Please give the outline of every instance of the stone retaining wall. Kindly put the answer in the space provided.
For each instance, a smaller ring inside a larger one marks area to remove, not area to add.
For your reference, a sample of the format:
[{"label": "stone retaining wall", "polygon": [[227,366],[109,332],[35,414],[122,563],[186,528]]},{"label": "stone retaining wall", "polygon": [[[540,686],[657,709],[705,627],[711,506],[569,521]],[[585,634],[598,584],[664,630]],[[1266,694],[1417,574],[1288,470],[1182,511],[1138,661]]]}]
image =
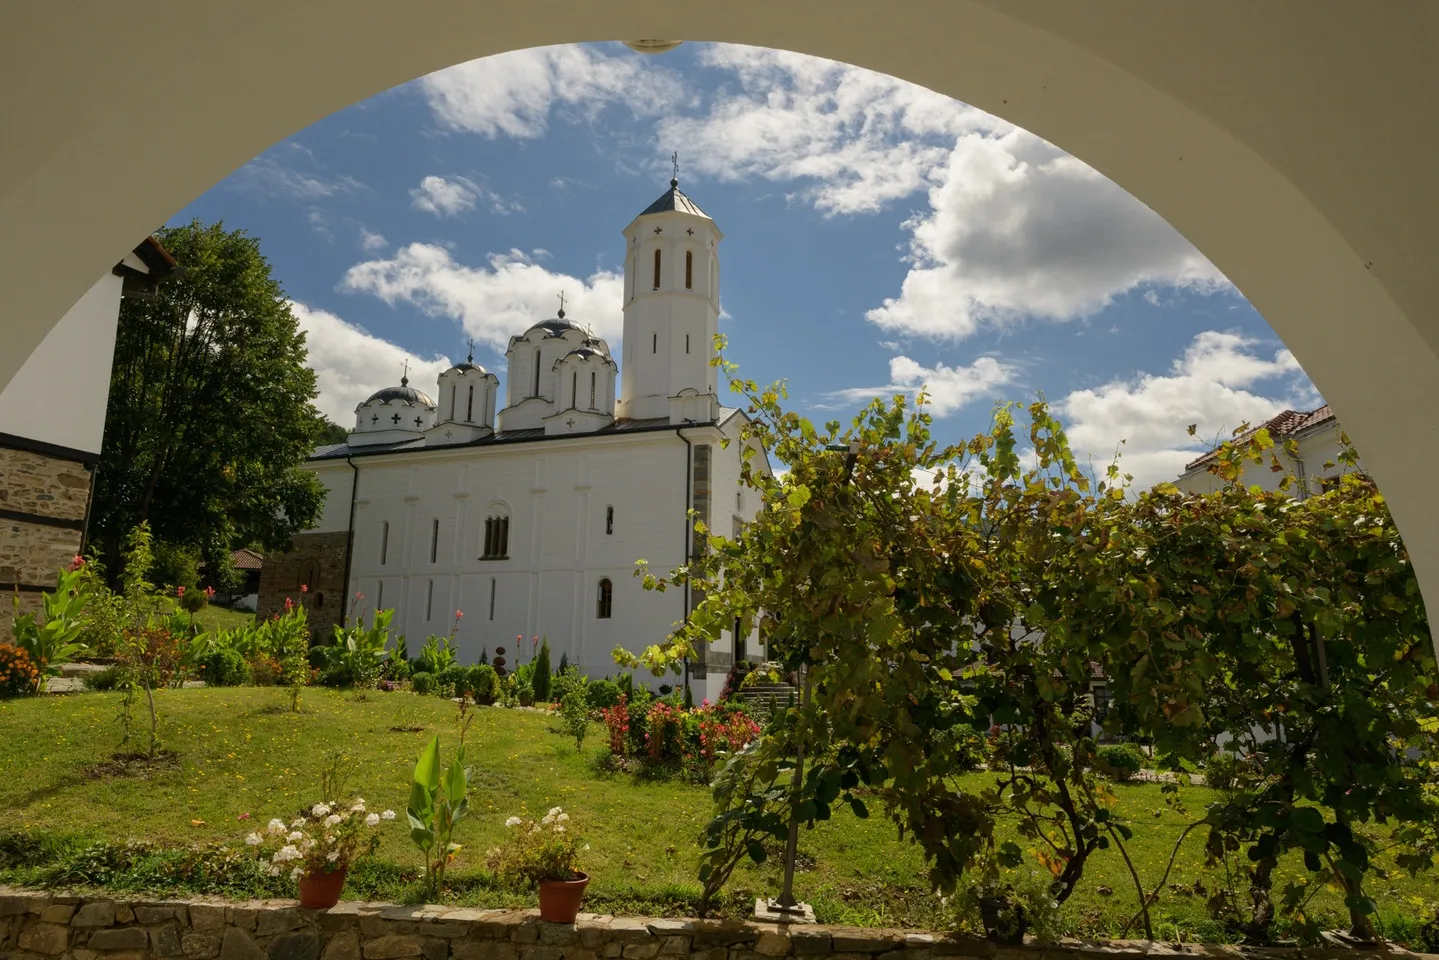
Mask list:
[{"label": "stone retaining wall", "polygon": [[750,922],[623,918],[582,913],[577,924],[546,924],[532,911],[343,903],[328,911],[303,910],[292,901],[223,902],[210,900],[130,901],[62,896],[0,888],[0,956],[9,960],[149,960],[162,957],[195,960],[577,960],[931,960],[952,957],[1004,960],[1134,960],[1147,957],[1231,960],[1365,960],[1380,957],[1424,957],[1403,950],[1289,949],[1248,949],[1224,946],[1181,946],[1135,941],[1092,943],[1069,941],[1047,946],[997,947],[989,942],[907,931],[812,925],[777,925]]}]

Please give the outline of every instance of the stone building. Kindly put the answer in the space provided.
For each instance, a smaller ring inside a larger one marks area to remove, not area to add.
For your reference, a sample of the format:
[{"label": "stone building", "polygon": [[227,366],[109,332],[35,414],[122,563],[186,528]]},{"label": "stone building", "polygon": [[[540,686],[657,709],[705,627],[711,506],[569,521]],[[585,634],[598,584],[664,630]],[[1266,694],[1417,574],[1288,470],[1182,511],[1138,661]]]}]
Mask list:
[{"label": "stone building", "polygon": [[[719,405],[712,359],[719,312],[718,227],[672,180],[669,189],[625,228],[623,367],[618,366],[608,344],[562,310],[510,338],[502,407],[499,378],[470,358],[439,375],[434,397],[408,382],[380,389],[357,407],[355,425],[346,442],[317,450],[308,463],[329,492],[316,530],[296,536],[291,554],[265,558],[259,611],[263,616],[302,596],[322,639],[346,616],[393,608],[395,630],[406,635],[412,652],[428,634],[447,634],[454,624],[463,663],[525,638],[522,649],[506,655],[512,664],[528,659],[536,636],[547,636],[554,654],[596,676],[616,671],[611,653],[617,645],[636,651],[660,641],[690,614],[696,600],[685,591],[646,592],[633,572],[637,559],[664,573],[683,563],[697,547],[690,510],[711,529],[728,535],[758,510],[757,496],[740,484],[742,411]],[[694,697],[716,696],[736,651],[735,631],[730,631],[689,665]],[[759,641],[747,625],[737,625],[739,653],[755,655]],[[763,451],[752,462],[768,470]]]},{"label": "stone building", "polygon": [[[58,568],[68,565],[83,546],[95,468],[100,453],[121,296],[141,294],[178,270],[175,261],[154,237],[145,239],[77,302],[34,352],[0,395],[0,589],[18,596],[22,611],[39,609],[41,592],[53,588]],[[0,641],[10,638],[11,610],[0,615]]]}]

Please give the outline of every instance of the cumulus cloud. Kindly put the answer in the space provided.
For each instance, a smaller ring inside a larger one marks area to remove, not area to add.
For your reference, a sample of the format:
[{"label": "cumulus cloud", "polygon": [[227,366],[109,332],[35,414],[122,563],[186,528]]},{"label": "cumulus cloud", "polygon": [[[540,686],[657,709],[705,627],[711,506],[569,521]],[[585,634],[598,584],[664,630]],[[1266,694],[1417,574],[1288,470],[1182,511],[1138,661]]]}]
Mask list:
[{"label": "cumulus cloud", "polygon": [[568,319],[591,327],[617,354],[622,325],[622,274],[601,269],[583,279],[550,270],[539,262],[543,251],[527,254],[518,250],[489,255],[486,265],[473,267],[457,262],[447,248],[432,244],[413,243],[399,249],[392,257],[362,262],[350,268],[340,284],[343,291],[373,294],[392,306],[403,301],[429,314],[460,320],[468,335],[503,352],[511,336],[522,332],[540,320],[556,315],[558,293],[564,292]]},{"label": "cumulus cloud", "polygon": [[248,163],[225,181],[229,187],[270,199],[313,201],[354,193],[365,188],[363,184],[352,177],[327,173],[308,149],[296,143],[290,142],[273,148]]},{"label": "cumulus cloud", "polygon": [[652,116],[683,101],[687,95],[682,82],[673,73],[628,53],[612,56],[591,46],[563,45],[512,52],[460,64],[422,78],[419,82],[437,121],[446,128],[493,137],[502,135],[529,140],[545,134],[553,110],[565,110],[582,119],[593,119],[607,105],[620,105],[639,117]]},{"label": "cumulus cloud", "polygon": [[902,394],[914,395],[924,388],[930,402],[930,412],[937,417],[944,417],[956,411],[973,400],[990,395],[994,388],[1011,381],[1015,369],[991,357],[981,357],[969,366],[951,367],[941,363],[929,368],[906,356],[897,356],[890,359],[890,383],[884,386],[850,388],[828,394],[830,398],[853,402]]},{"label": "cumulus cloud", "polygon": [[362,226],[360,230],[359,245],[365,252],[374,252],[383,249],[388,246],[388,242],[382,234],[370,230]]},{"label": "cumulus cloud", "polygon": [[1004,323],[1031,317],[1060,322],[1094,314],[1122,293],[1150,284],[1210,291],[1227,287],[1227,281],[1197,250],[1149,208],[1086,165],[1026,131],[1012,129],[1000,135],[965,134],[956,141],[941,182],[929,190],[930,211],[909,220],[911,268],[898,295],[866,313],[867,319],[886,330],[933,337],[956,338],[968,335],[984,323]]},{"label": "cumulus cloud", "polygon": [[438,217],[453,217],[475,208],[478,203],[484,202],[492,212],[504,215],[523,209],[517,202],[507,200],[488,188],[466,177],[458,176],[451,179],[435,175],[424,177],[419,186],[409,191],[413,208],[433,214]]},{"label": "cumulus cloud", "polygon": [[956,134],[1008,125],[981,111],[924,88],[877,73],[818,58],[769,49],[717,44],[702,48],[701,62],[734,77],[737,87],[722,87],[700,116],[667,115],[658,124],[659,141],[665,144],[682,144],[684,168],[723,180],[759,178],[781,183],[800,182],[794,196],[827,214],[869,213],[926,187],[943,167]]},{"label": "cumulus cloud", "polygon": [[409,376],[413,385],[432,394],[439,374],[452,364],[446,357],[420,357],[391,342],[375,336],[327,311],[291,301],[290,308],[307,335],[308,365],[316,372],[319,395],[316,404],[325,416],[346,428],[354,425],[354,408],[376,390],[399,382],[405,361],[409,361]]},{"label": "cumulus cloud", "polygon": [[[1177,478],[1186,464],[1245,422],[1257,425],[1290,407],[1305,408],[1318,405],[1312,388],[1291,352],[1283,348],[1267,358],[1256,352],[1257,341],[1233,333],[1208,331],[1198,334],[1165,376],[1145,373],[1130,379],[1117,379],[1098,388],[1073,391],[1055,406],[1067,424],[1067,434],[1077,454],[1089,456],[1098,467],[1106,467],[1118,451],[1122,471],[1133,474],[1137,487]],[[1186,431],[1191,423],[1197,427],[1194,437]]]}]

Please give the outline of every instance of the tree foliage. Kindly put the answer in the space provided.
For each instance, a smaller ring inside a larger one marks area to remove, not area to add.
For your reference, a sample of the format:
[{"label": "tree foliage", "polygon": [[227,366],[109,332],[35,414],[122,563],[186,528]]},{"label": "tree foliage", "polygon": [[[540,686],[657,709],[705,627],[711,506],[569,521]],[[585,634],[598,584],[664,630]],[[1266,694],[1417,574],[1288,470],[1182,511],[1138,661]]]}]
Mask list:
[{"label": "tree foliage", "polygon": [[209,565],[219,565],[233,544],[255,542],[271,549],[285,547],[291,534],[313,523],[323,498],[317,479],[297,468],[310,453],[324,422],[311,403],[316,394],[314,373],[306,366],[305,338],[254,237],[213,224],[192,223],[160,230],[157,235],[184,270],[150,295],[126,297],[122,302],[103,445],[93,509],[93,535],[102,546],[111,578],[120,576],[122,542],[126,532],[147,521],[158,541],[200,550]]},{"label": "tree foliage", "polygon": [[[756,468],[747,442],[743,481],[764,495],[762,512],[734,538],[706,534],[706,553],[665,577],[640,569],[651,589],[688,581],[704,599],[687,623],[639,658],[659,674],[736,622],[758,619],[780,670],[803,672],[811,697],[791,709],[716,783],[717,814],[701,839],[707,895],[745,853],[757,859],[793,815],[811,823],[844,806],[866,816],[868,796],[924,851],[935,889],[951,893],[976,862],[1012,865],[1026,855],[1048,867],[1055,902],[1069,898],[1094,852],[1114,848],[1129,867],[1144,925],[1159,878],[1140,878],[1125,849],[1133,829],[1116,815],[1113,795],[1095,776],[1098,723],[1089,685],[1104,677],[1114,693],[1103,731],[1152,741],[1162,764],[1201,763],[1223,742],[1251,757],[1237,787],[1193,822],[1216,860],[1241,852],[1249,862],[1249,891],[1217,895],[1210,908],[1251,938],[1271,937],[1276,917],[1267,881],[1280,854],[1300,849],[1312,881],[1285,889],[1279,905],[1289,926],[1303,928],[1306,899],[1326,883],[1343,886],[1359,934],[1372,905],[1362,890],[1378,844],[1391,844],[1408,869],[1428,867],[1436,846],[1435,743],[1439,712],[1433,647],[1411,568],[1381,496],[1368,479],[1352,471],[1331,491],[1302,500],[1241,485],[1246,463],[1277,460],[1264,433],[1220,450],[1215,468],[1226,482],[1217,494],[1186,496],[1170,485],[1134,492],[1115,465],[1097,479],[1079,468],[1061,426],[1042,401],[1029,406],[1023,433],[1010,406],[999,409],[989,432],[955,447],[934,442],[923,403],[875,401],[843,432],[836,421],[821,429],[783,408],[784,388],[731,382],[749,401],[749,435],[791,469],[781,477]],[[961,778],[975,734],[986,737],[991,783],[980,790]],[[802,785],[789,784],[786,759],[802,747],[810,760]],[[994,841],[1000,817],[1016,821],[1026,849]]]}]

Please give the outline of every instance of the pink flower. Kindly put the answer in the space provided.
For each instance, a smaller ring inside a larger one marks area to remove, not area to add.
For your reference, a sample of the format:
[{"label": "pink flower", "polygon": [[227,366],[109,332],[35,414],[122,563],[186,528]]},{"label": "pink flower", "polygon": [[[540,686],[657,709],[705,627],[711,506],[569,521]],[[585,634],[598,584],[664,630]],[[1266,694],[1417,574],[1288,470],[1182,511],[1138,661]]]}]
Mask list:
[{"label": "pink flower", "polygon": [[456,610],[455,614],[455,618],[458,619],[463,617],[463,612],[460,610]]},{"label": "pink flower", "polygon": [[212,586],[207,586],[204,591],[206,595],[207,599],[212,599],[216,592]]},{"label": "pink flower", "polygon": [[78,554],[72,559],[69,569],[72,572],[77,570],[84,566],[85,562],[84,557]]},{"label": "pink flower", "polygon": [[300,587],[301,594],[308,593],[308,584],[302,584]]},{"label": "pink flower", "polygon": [[706,708],[710,706],[710,701],[706,698],[702,700],[702,707],[706,707]]},{"label": "pink flower", "polygon": [[177,596],[182,597],[184,596],[186,589],[184,586],[179,586],[177,589]]},{"label": "pink flower", "polygon": [[285,608],[287,612],[293,609],[294,604],[292,599],[287,597],[285,601]]}]

